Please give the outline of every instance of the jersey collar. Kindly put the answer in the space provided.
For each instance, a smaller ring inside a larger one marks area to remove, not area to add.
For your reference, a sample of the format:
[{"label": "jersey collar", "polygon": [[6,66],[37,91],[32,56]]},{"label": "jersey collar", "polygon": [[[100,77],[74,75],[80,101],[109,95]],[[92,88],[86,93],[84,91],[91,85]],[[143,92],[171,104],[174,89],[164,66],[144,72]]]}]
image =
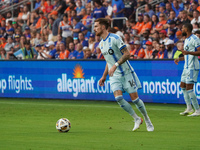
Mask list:
[{"label": "jersey collar", "polygon": [[106,41],[109,36],[110,36],[110,32],[107,37],[106,36],[105,40],[102,41]]}]

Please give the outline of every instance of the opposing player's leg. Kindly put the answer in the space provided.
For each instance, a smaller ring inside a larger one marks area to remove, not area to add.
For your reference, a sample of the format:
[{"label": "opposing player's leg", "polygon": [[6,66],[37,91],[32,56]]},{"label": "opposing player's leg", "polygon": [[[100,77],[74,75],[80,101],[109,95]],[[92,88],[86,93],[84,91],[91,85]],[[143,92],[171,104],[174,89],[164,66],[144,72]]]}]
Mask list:
[{"label": "opposing player's leg", "polygon": [[186,108],[185,111],[180,113],[180,115],[184,115],[183,116],[192,114],[194,112],[192,108],[191,101],[186,89],[186,83],[182,82],[181,82],[180,86],[182,90],[184,98],[186,104]]}]

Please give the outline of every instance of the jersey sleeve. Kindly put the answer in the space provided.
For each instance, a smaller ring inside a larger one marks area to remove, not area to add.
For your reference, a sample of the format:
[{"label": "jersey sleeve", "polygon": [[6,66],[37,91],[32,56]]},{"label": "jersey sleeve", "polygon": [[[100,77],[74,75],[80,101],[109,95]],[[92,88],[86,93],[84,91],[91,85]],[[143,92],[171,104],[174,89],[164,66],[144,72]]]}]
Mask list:
[{"label": "jersey sleeve", "polygon": [[115,41],[117,46],[120,50],[121,51],[125,46],[126,48],[126,45],[123,41],[119,35],[119,38],[115,39],[117,40]]},{"label": "jersey sleeve", "polygon": [[200,47],[200,39],[199,38],[196,40],[194,40],[195,52],[197,48]]}]

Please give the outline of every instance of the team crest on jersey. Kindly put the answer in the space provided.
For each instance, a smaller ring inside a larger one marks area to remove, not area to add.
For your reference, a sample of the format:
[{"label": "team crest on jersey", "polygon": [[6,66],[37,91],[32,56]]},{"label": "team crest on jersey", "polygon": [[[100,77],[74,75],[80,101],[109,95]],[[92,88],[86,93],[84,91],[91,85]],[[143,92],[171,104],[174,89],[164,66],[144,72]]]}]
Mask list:
[{"label": "team crest on jersey", "polygon": [[188,45],[187,47],[186,45],[185,50],[188,51],[189,49]]},{"label": "team crest on jersey", "polygon": [[114,53],[115,52],[111,49],[109,49],[108,52],[110,55],[113,55]]}]

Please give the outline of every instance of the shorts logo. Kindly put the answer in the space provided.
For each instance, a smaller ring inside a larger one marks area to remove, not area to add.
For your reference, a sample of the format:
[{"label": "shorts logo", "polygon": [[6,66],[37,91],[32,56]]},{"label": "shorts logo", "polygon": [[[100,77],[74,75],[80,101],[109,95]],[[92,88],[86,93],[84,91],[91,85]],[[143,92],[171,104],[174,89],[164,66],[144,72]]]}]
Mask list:
[{"label": "shorts logo", "polygon": [[110,55],[113,55],[114,53],[115,52],[111,49],[109,49],[108,52]]}]

